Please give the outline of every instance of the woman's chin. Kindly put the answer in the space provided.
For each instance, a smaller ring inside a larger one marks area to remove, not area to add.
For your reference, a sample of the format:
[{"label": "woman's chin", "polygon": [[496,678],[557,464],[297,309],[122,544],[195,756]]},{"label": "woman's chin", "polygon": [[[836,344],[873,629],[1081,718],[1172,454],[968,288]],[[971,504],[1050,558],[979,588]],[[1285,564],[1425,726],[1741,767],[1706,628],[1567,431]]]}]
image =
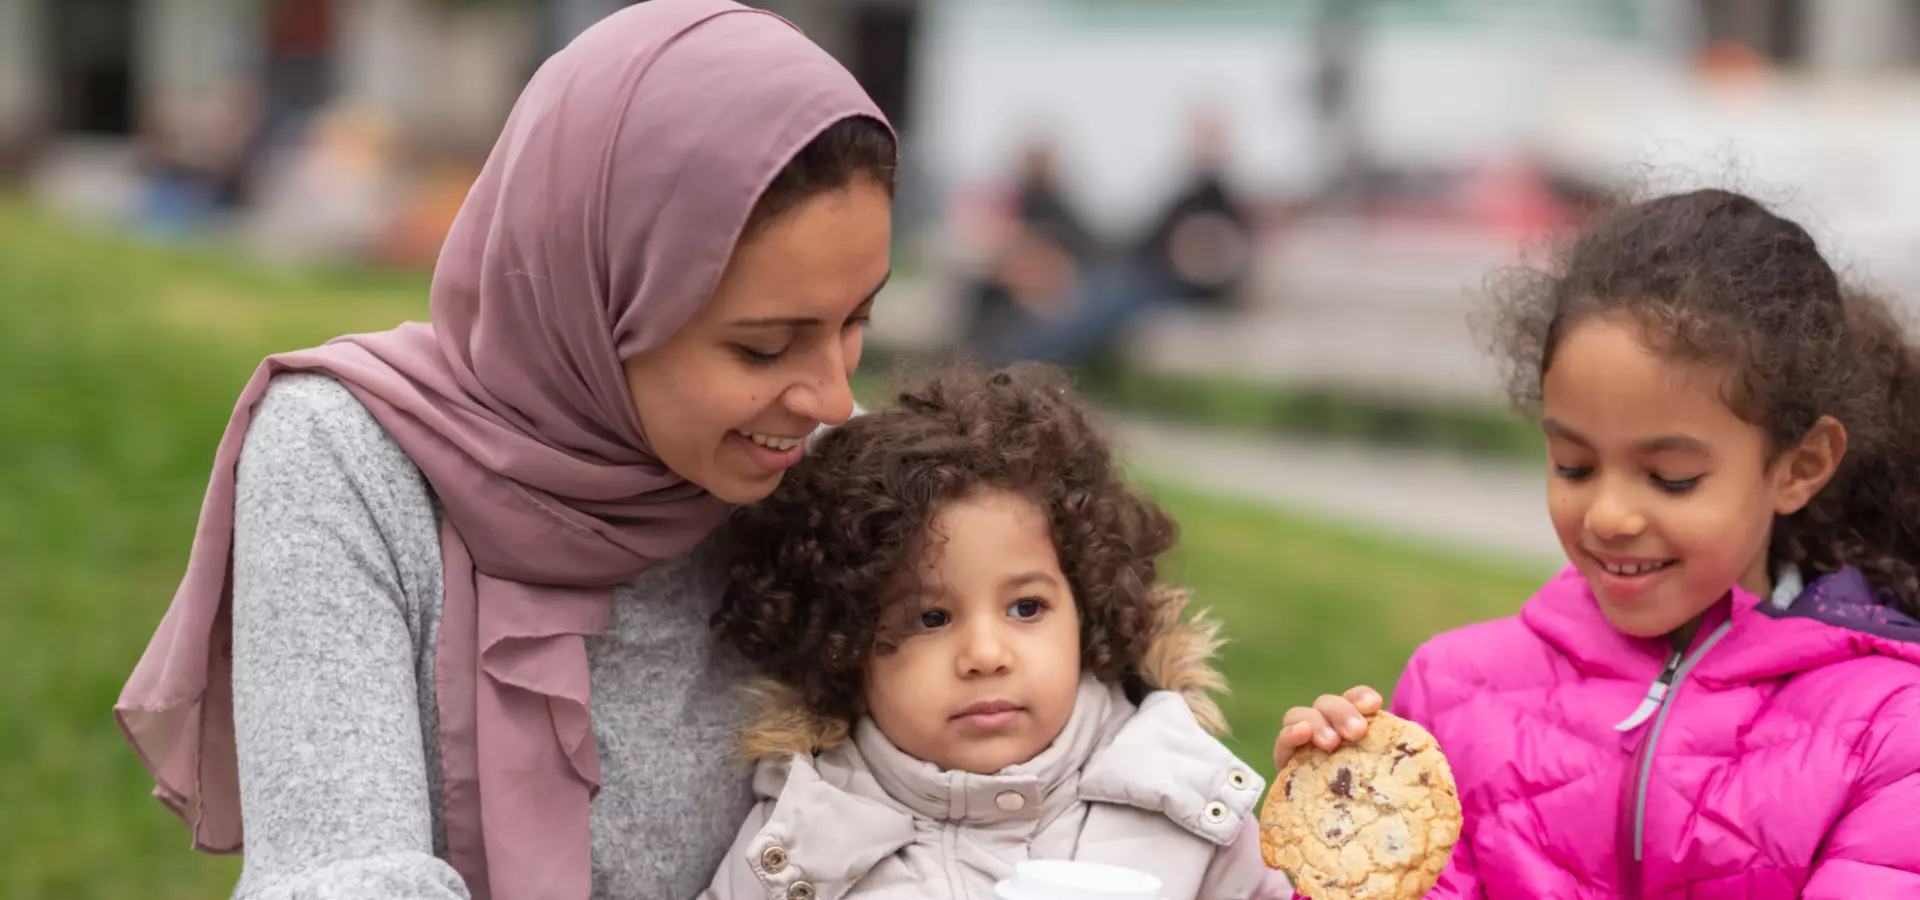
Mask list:
[{"label": "woman's chin", "polygon": [[749,478],[725,475],[694,482],[709,494],[731,505],[748,505],[765,499],[777,489],[784,474],[777,472],[757,478]]}]

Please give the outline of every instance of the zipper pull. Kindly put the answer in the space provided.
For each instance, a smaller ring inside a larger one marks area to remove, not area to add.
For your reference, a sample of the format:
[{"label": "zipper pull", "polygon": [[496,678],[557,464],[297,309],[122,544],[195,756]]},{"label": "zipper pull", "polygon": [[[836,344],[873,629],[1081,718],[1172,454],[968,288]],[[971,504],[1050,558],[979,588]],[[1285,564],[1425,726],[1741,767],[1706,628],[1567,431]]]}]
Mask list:
[{"label": "zipper pull", "polygon": [[1640,704],[1629,717],[1614,726],[1617,732],[1629,732],[1645,723],[1660,707],[1668,693],[1682,661],[1683,653],[1674,650],[1670,655],[1663,669],[1655,681],[1650,685],[1646,694]]}]

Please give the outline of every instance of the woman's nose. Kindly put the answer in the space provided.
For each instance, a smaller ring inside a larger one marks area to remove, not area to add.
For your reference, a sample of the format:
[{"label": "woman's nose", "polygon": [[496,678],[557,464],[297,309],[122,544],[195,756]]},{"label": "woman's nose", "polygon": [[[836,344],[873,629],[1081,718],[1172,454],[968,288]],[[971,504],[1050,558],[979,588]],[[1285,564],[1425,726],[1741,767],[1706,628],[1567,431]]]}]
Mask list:
[{"label": "woman's nose", "polygon": [[830,351],[821,355],[832,358],[820,361],[802,381],[791,386],[786,393],[786,404],[795,415],[827,425],[837,425],[846,421],[853,413],[854,403],[848,371],[842,360],[843,353],[836,351]]}]

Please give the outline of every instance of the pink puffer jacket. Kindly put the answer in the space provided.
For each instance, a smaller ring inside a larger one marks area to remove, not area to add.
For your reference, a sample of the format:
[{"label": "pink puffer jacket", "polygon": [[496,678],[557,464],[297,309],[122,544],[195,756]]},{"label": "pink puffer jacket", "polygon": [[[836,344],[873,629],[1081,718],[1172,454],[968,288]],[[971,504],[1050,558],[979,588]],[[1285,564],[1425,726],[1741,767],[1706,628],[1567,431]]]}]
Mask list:
[{"label": "pink puffer jacket", "polygon": [[[1442,634],[1416,653],[1395,692],[1393,710],[1430,728],[1452,761],[1465,811],[1465,829],[1453,863],[1431,898],[1839,898],[1920,897],[1920,676],[1920,624],[1880,604],[1860,573],[1847,569],[1769,602],[1737,589],[1708,615],[1687,654],[1676,659],[1664,641],[1630,639],[1605,623],[1584,580],[1569,568],[1542,588],[1516,616]],[[1666,670],[1672,690],[1653,688]]]}]

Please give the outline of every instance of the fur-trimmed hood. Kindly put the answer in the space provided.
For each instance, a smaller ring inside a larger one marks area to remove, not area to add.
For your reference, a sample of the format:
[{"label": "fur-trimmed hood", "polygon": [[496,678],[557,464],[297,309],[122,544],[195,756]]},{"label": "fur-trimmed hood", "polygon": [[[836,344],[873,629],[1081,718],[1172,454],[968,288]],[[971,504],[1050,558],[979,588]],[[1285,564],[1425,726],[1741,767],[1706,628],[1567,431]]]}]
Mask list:
[{"label": "fur-trimmed hood", "polygon": [[846,898],[914,896],[940,900],[985,896],[1023,859],[1056,859],[1129,866],[1158,878],[1168,900],[1263,900],[1293,896],[1285,878],[1262,863],[1255,809],[1265,782],[1214,736],[1224,725],[1210,694],[1224,687],[1210,660],[1220,644],[1217,625],[1202,615],[1186,615],[1187,593],[1168,589],[1154,592],[1156,627],[1128,687],[1103,683],[1083,671],[1069,720],[1050,745],[1033,758],[989,774],[939,768],[902,751],[869,723],[826,722],[807,714],[792,692],[761,685],[761,715],[744,734],[744,751],[757,759],[754,788],[759,801],[704,900],[751,900],[799,895]]},{"label": "fur-trimmed hood", "polygon": [[[1138,666],[1138,679],[1148,691],[1168,691],[1179,695],[1202,728],[1215,737],[1227,735],[1228,727],[1213,695],[1227,690],[1226,682],[1214,666],[1214,656],[1225,641],[1219,636],[1219,623],[1203,609],[1188,615],[1191,591],[1159,585],[1150,594],[1157,619],[1148,646]],[[754,712],[739,736],[739,753],[748,761],[794,754],[814,754],[846,743],[852,722],[820,716],[807,708],[795,688],[769,678],[752,680],[746,687]]]}]

